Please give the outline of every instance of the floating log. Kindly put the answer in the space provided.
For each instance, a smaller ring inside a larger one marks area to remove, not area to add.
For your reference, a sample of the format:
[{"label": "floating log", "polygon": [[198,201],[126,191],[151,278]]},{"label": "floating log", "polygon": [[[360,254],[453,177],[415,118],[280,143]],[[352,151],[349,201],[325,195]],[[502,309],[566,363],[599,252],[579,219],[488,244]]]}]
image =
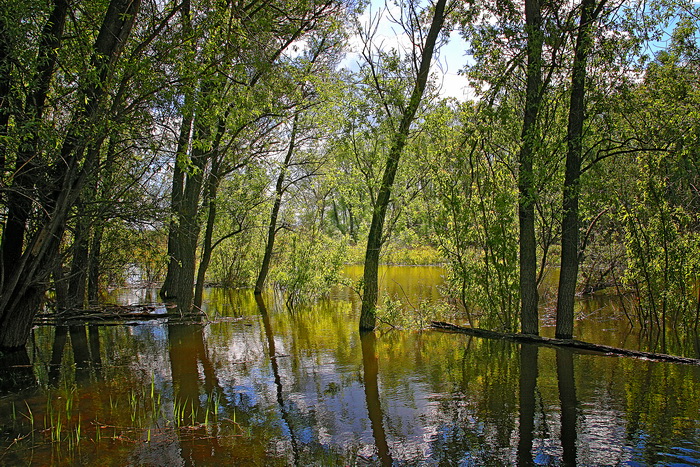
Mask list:
[{"label": "floating log", "polygon": [[700,359],[626,349],[603,345],[590,343],[573,339],[561,339],[515,333],[506,333],[462,326],[444,322],[432,321],[431,328],[443,331],[461,333],[484,338],[508,340],[516,342],[569,348],[608,355],[624,356],[648,360],[678,363],[700,366]]}]

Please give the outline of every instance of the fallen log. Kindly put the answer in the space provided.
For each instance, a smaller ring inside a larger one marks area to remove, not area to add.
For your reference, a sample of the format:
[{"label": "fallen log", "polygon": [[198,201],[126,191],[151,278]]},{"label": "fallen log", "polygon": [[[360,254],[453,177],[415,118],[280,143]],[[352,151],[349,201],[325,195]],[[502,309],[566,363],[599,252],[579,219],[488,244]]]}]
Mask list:
[{"label": "fallen log", "polygon": [[149,305],[123,306],[119,305],[109,305],[85,310],[67,310],[59,312],[41,313],[34,318],[34,325],[87,324],[106,324],[114,322],[136,321],[167,320],[171,322],[190,321],[199,321],[204,315],[201,311],[196,311],[187,313],[173,312],[156,312],[157,306]]},{"label": "fallen log", "polygon": [[573,339],[561,339],[515,333],[507,333],[468,327],[437,321],[431,322],[431,328],[443,331],[461,333],[483,338],[507,340],[516,342],[569,348],[613,356],[623,356],[655,361],[679,363],[700,366],[700,359],[626,349],[603,345],[590,343]]}]

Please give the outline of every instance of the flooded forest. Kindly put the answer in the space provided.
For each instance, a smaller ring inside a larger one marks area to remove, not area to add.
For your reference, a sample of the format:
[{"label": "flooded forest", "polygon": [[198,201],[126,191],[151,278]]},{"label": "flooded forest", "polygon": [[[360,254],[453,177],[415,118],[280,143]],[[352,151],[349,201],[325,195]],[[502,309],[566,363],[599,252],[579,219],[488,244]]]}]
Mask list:
[{"label": "flooded forest", "polygon": [[0,9],[0,465],[700,465],[700,5],[692,0],[463,1],[459,0],[5,0]]}]

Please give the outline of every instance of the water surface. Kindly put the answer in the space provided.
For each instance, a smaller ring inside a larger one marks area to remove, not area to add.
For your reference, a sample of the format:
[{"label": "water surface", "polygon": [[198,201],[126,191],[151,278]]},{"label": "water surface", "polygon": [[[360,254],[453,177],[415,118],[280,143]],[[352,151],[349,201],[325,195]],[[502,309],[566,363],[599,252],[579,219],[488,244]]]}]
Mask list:
[{"label": "water surface", "polygon": [[[700,367],[588,354],[431,331],[382,330],[361,336],[357,331],[357,301],[350,289],[337,290],[330,299],[289,312],[281,297],[270,294],[257,301],[250,291],[211,289],[206,298],[207,319],[197,323],[164,319],[115,325],[36,328],[28,350],[32,376],[24,388],[0,396],[0,464],[7,465],[318,465],[700,465]],[[386,287],[413,301],[435,298],[440,273],[413,269],[403,284],[398,272],[384,274]],[[154,290],[123,290],[117,298],[122,303],[156,302]]]}]

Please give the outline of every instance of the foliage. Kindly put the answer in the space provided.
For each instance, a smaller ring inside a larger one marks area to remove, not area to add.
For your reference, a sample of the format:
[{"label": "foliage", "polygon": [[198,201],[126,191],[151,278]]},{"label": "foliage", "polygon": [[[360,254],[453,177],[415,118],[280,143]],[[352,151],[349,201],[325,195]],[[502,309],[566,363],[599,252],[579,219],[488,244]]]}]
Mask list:
[{"label": "foliage", "polygon": [[[490,152],[485,142],[497,135],[497,126],[483,127],[475,120],[472,107],[465,106],[460,115],[445,106],[432,124],[435,129],[434,137],[443,143],[432,167],[433,185],[429,195],[440,201],[434,207],[434,235],[448,261],[448,293],[457,299],[472,325],[493,326],[506,330],[517,329],[518,284],[517,271],[517,221],[514,216],[513,206],[516,200],[516,189],[508,161],[498,152]],[[459,124],[466,126],[464,130],[450,134],[445,132]],[[490,132],[483,134],[476,128]]]},{"label": "foliage", "polygon": [[283,250],[278,252],[278,265],[271,278],[276,286],[286,294],[286,303],[290,309],[294,308],[297,304],[327,295],[332,287],[340,283],[345,256],[346,242],[345,238],[333,239],[324,235],[315,235],[311,232],[301,230],[297,232],[290,232],[285,240]]}]

